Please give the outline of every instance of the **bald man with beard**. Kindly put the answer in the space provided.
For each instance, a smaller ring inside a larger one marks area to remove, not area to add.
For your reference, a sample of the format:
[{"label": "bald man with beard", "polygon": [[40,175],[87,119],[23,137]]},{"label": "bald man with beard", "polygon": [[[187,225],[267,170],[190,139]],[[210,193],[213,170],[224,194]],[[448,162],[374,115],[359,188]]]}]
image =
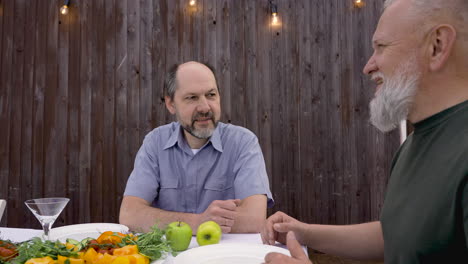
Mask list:
[{"label": "bald man with beard", "polygon": [[168,111],[176,117],[177,121],[156,128],[147,134],[135,159],[135,166],[128,180],[121,206],[119,219],[120,223],[126,225],[132,230],[145,233],[154,225],[164,228],[171,222],[180,221],[188,223],[195,235],[201,223],[211,220],[217,222],[224,233],[259,233],[266,218],[267,206],[274,206],[263,156],[257,137],[246,128],[220,122],[221,112],[220,93],[214,72],[208,65],[191,61],[173,66],[168,73],[165,84],[166,90],[165,103]]},{"label": "bald man with beard", "polygon": [[299,221],[281,212],[276,213],[268,218],[262,232],[262,241],[268,245],[277,242],[286,243],[291,252],[292,258],[274,252],[265,257],[265,263],[311,263],[300,249],[300,243],[325,253],[351,259],[383,261],[388,264],[468,263],[468,80],[468,0],[387,0],[372,41],[374,52],[363,71],[377,84],[375,96],[370,103],[371,123],[382,132],[392,131],[403,119],[413,123],[414,131],[401,146],[394,157],[384,203],[379,221],[360,224],[339,226],[307,224]]}]

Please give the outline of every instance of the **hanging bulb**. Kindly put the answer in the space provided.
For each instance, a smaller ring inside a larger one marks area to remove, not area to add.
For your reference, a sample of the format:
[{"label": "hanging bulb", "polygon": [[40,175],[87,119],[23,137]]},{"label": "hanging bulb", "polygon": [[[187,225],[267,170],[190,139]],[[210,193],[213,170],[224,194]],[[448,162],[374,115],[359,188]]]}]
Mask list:
[{"label": "hanging bulb", "polygon": [[68,13],[69,10],[67,5],[63,5],[60,9],[60,13],[63,15],[69,14]]},{"label": "hanging bulb", "polygon": [[277,25],[279,21],[278,16],[278,14],[277,13],[273,13],[272,16],[272,25]]},{"label": "hanging bulb", "polygon": [[360,8],[364,6],[365,4],[366,3],[362,0],[354,0],[354,6],[358,8]]},{"label": "hanging bulb", "polygon": [[189,5],[191,6],[195,6],[196,2],[195,0],[190,0]]}]

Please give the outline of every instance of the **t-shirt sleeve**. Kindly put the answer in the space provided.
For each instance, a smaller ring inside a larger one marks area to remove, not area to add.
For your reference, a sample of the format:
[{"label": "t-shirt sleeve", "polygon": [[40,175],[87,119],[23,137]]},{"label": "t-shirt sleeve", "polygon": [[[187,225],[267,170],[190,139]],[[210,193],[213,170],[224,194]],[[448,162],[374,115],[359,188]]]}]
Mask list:
[{"label": "t-shirt sleeve", "polygon": [[234,171],[236,172],[234,183],[235,191],[235,197],[239,199],[243,199],[256,194],[265,194],[268,200],[267,204],[269,208],[273,207],[274,201],[269,186],[269,182],[264,159],[260,145],[256,136],[252,134],[252,137],[248,140],[240,144],[240,152],[239,157],[235,165]]},{"label": "t-shirt sleeve", "polygon": [[151,203],[155,200],[158,195],[159,185],[159,168],[156,154],[154,134],[150,134],[144,138],[143,143],[138,152],[135,159],[134,168],[128,180],[124,194],[124,196],[135,196],[143,199]]}]

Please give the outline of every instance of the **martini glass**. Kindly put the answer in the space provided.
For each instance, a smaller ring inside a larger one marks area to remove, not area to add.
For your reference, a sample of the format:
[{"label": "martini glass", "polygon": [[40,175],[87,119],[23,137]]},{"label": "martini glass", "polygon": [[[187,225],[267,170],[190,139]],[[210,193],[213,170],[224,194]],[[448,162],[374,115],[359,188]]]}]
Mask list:
[{"label": "martini glass", "polygon": [[40,198],[38,199],[33,199],[25,201],[26,206],[27,206],[39,221],[42,226],[44,233],[44,239],[47,240],[49,239],[49,232],[54,222],[70,200],[69,198]]}]

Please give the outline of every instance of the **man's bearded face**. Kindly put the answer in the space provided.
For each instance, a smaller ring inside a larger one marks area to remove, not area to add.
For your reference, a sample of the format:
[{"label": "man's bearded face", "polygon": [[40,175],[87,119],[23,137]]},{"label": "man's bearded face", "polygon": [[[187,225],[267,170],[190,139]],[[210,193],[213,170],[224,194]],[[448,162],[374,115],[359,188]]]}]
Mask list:
[{"label": "man's bearded face", "polygon": [[387,132],[392,130],[397,127],[402,120],[406,120],[411,109],[420,81],[420,72],[418,69],[415,56],[413,56],[399,65],[392,76],[385,76],[380,72],[373,73],[371,77],[375,80],[381,78],[383,82],[370,103],[370,121],[375,127],[383,132]]}]

